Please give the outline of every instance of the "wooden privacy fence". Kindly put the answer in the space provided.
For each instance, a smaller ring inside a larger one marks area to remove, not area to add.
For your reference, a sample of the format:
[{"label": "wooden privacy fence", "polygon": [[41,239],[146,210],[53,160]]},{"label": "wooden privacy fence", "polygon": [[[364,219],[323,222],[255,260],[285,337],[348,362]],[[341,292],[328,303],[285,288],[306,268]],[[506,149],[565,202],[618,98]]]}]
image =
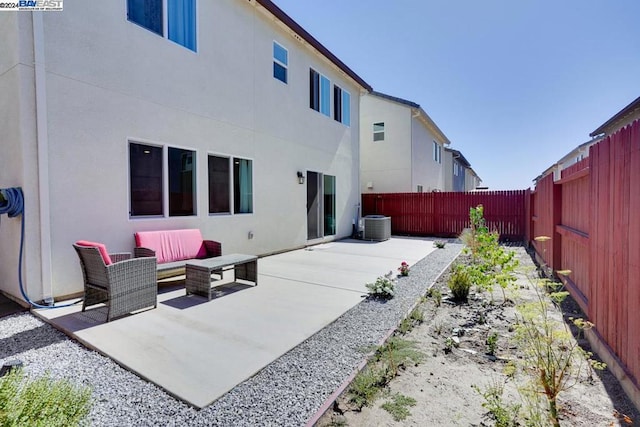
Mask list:
[{"label": "wooden privacy fence", "polygon": [[590,148],[589,157],[563,171],[561,179],[554,182],[552,174],[540,180],[526,202],[531,216],[528,239],[538,236],[549,236],[552,240],[545,242],[532,242],[536,251],[553,270],[571,270],[571,274],[563,279],[572,295],[595,325],[590,337],[601,350],[599,354],[610,364],[616,365],[614,371],[629,395],[640,407],[640,231],[640,121],[636,121]]},{"label": "wooden privacy fence", "polygon": [[470,192],[398,193],[362,194],[362,215],[379,214],[391,217],[392,234],[401,235],[456,237],[469,226],[469,209],[482,203],[488,228],[498,231],[502,240],[523,241],[525,236],[526,217],[525,196],[529,193],[524,190],[514,191]]}]

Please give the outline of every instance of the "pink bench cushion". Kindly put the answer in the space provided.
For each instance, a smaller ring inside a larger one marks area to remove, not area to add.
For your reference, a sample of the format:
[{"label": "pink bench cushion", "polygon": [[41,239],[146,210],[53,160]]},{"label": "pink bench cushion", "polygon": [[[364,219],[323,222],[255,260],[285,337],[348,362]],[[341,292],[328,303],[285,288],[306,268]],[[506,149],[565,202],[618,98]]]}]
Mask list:
[{"label": "pink bench cushion", "polygon": [[105,265],[111,265],[112,261],[108,253],[105,245],[101,243],[99,243],[88,241],[81,240],[76,242],[76,245],[80,246],[89,247],[96,247],[99,251],[101,255]]},{"label": "pink bench cushion", "polygon": [[179,230],[151,231],[135,233],[136,246],[151,249],[155,251],[158,264],[177,261],[206,257],[207,252],[203,242],[203,238],[199,229],[183,229]]}]

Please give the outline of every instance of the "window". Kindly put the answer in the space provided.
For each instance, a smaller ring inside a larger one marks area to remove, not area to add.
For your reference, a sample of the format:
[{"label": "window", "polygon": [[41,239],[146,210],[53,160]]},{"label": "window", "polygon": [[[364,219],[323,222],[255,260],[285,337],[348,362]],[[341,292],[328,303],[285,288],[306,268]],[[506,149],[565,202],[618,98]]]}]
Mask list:
[{"label": "window", "polygon": [[459,174],[459,167],[458,163],[454,161],[453,168],[453,172],[454,176],[458,176]]},{"label": "window", "polygon": [[433,141],[433,158],[436,163],[441,163],[442,161],[442,147],[435,141]]},{"label": "window", "polygon": [[[165,165],[163,155],[163,147],[136,143],[130,143],[129,148],[130,198],[130,216],[161,216],[165,215],[163,186]],[[195,181],[195,151],[169,147],[167,147],[167,155],[168,207],[169,216],[188,216],[196,214],[195,205],[196,188]]]},{"label": "window", "polygon": [[288,81],[288,51],[281,45],[274,41],[273,44],[273,77],[281,81],[286,84]]},{"label": "window", "polygon": [[417,185],[417,191],[418,193],[422,193],[423,191],[423,185]]},{"label": "window", "polygon": [[252,161],[238,158],[234,158],[234,213],[252,213],[253,209],[252,196],[253,198],[252,187]]},{"label": "window", "polygon": [[334,84],[334,118],[335,120],[344,124],[347,126],[350,126],[350,94],[342,89],[338,86]]},{"label": "window", "polygon": [[[165,33],[165,25],[169,39],[191,50],[196,51],[196,0],[127,0],[127,14],[128,20],[137,24],[159,35],[164,37]],[[163,8],[163,4],[166,4],[166,14]]]},{"label": "window", "polygon": [[327,116],[330,116],[330,80],[326,77],[320,74],[314,70],[310,68],[310,108],[311,108]]},{"label": "window", "polygon": [[163,215],[163,151],[162,147],[130,143],[129,148],[130,190],[130,216],[159,216]]},{"label": "window", "polygon": [[186,216],[195,215],[195,175],[194,171],[195,159],[195,151],[192,151],[170,147],[168,149],[168,170],[169,192],[169,216]]},{"label": "window", "polygon": [[385,139],[384,126],[385,126],[384,122],[373,123],[373,141],[382,141]]},{"label": "window", "polygon": [[[253,213],[252,170],[252,160],[224,157],[220,156],[210,155],[208,159],[209,199],[209,213],[213,214],[232,213],[230,207],[233,206],[233,213]],[[231,162],[233,162],[233,169],[231,169]]]},{"label": "window", "polygon": [[226,157],[221,157],[210,155],[208,159],[209,198],[209,213],[215,214],[222,213],[230,213],[230,159]]}]

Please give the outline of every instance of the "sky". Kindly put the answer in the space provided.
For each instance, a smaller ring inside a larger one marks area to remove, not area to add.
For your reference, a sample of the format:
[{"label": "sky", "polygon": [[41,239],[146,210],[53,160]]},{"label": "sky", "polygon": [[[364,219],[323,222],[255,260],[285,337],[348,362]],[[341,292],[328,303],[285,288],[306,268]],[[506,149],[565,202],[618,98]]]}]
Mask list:
[{"label": "sky", "polygon": [[277,0],[272,0],[377,91],[419,103],[452,143],[450,147],[462,152],[485,185],[494,190],[529,188],[536,177],[574,148],[590,139],[589,134],[640,95],[640,0]]}]

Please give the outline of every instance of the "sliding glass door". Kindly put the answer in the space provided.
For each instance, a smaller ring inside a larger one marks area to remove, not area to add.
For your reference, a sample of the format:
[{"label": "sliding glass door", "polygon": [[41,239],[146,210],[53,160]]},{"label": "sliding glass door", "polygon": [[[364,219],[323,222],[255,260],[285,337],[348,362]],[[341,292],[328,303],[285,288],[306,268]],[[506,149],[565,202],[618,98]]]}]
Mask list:
[{"label": "sliding glass door", "polygon": [[329,235],[336,235],[336,181],[335,176],[327,175],[317,172],[307,171],[307,218],[308,240],[320,238]]}]

